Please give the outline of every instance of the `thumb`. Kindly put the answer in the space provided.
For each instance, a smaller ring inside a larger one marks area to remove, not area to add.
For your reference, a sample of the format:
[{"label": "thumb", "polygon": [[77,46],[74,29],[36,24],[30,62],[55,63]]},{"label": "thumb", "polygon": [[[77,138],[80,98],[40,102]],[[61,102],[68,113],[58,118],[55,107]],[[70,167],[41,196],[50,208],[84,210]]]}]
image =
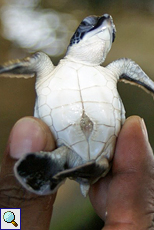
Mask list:
[{"label": "thumb", "polygon": [[30,117],[26,117],[19,120],[14,126],[10,134],[7,147],[3,157],[0,175],[0,208],[21,208],[21,223],[24,229],[31,229],[33,225],[38,226],[37,229],[48,229],[50,221],[52,211],[53,203],[55,199],[55,195],[45,196],[38,196],[27,191],[20,185],[14,176],[13,170],[14,164],[24,153],[44,150],[45,151],[54,150],[55,146],[54,140],[50,131],[46,124],[40,120],[36,118]]},{"label": "thumb", "polygon": [[153,199],[154,183],[154,174],[153,170],[154,164],[154,159],[152,150],[148,140],[146,129],[142,119],[136,116],[133,116],[127,119],[120,133],[117,141],[115,153],[113,161],[112,172],[110,175],[105,178],[100,179],[97,183],[93,185],[90,191],[90,198],[93,205],[96,211],[103,220],[105,215],[105,225],[104,230],[119,229],[148,229],[148,226],[153,226],[152,224],[154,205]]}]

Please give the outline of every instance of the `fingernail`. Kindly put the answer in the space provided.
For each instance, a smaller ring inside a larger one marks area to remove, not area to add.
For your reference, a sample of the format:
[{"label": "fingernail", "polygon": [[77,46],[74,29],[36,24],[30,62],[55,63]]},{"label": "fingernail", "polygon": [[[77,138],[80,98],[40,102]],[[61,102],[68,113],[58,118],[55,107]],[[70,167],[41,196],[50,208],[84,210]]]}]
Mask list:
[{"label": "fingernail", "polygon": [[43,149],[46,144],[46,134],[44,130],[41,126],[38,121],[34,119],[29,117],[27,118],[28,117],[20,119],[17,123],[16,123],[11,132],[9,140],[10,150],[10,154],[12,158],[18,159],[24,154],[29,152],[40,151]]},{"label": "fingernail", "polygon": [[142,130],[147,140],[149,140],[148,135],[147,129],[143,118],[142,117],[141,127],[142,125]]}]

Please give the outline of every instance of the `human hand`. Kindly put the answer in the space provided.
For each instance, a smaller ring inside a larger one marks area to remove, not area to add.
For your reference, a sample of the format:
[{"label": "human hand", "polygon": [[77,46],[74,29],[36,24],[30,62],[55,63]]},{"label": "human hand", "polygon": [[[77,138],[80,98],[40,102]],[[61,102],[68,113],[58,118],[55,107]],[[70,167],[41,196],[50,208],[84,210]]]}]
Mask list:
[{"label": "human hand", "polygon": [[50,222],[54,200],[56,195],[40,196],[31,193],[25,190],[17,181],[14,176],[13,169],[14,164],[16,160],[14,159],[19,159],[24,153],[45,150],[45,151],[54,150],[55,146],[52,135],[47,125],[40,120],[36,118],[31,117],[23,118],[16,123],[12,130],[9,138],[7,147],[3,157],[0,175],[0,208],[21,208],[21,225],[23,230],[31,229],[44,230],[48,230]]},{"label": "human hand", "polygon": [[149,143],[145,126],[141,118],[134,116],[127,119],[119,135],[117,142],[116,149],[113,161],[112,172],[107,175],[106,177],[101,179],[96,183],[92,185],[89,193],[90,199],[97,213],[105,222],[105,226],[102,230],[139,230],[154,229],[154,158],[152,150]]},{"label": "human hand", "polygon": [[[92,186],[89,194],[91,201],[99,216],[103,219],[105,218],[105,212],[107,212],[105,230],[109,229],[117,230],[132,229],[148,229],[148,226],[152,226],[153,210],[154,204],[153,206],[152,192],[154,187],[153,182],[154,175],[153,170],[154,162],[151,148],[149,144],[140,118],[136,117],[133,117],[128,119],[123,127],[118,139],[116,151],[113,163],[112,173],[100,180],[94,185]],[[49,227],[53,204],[55,197],[54,195],[48,196],[40,196],[34,195],[24,190],[19,184],[14,177],[12,169],[15,161],[10,156],[19,159],[24,152],[27,152],[45,150],[47,151],[55,148],[55,145],[49,129],[42,121],[34,118],[23,118],[15,125],[10,135],[7,149],[4,156],[0,178],[0,204],[2,208],[22,208],[22,226],[26,229],[33,229],[34,225],[39,230],[45,229],[47,230]]]}]

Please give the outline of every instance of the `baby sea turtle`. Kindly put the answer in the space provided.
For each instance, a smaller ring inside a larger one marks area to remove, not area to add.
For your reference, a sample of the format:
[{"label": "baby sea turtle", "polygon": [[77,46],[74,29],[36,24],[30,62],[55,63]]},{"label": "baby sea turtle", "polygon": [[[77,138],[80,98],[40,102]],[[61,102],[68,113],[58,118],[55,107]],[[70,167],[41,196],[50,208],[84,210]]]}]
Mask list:
[{"label": "baby sea turtle", "polygon": [[31,56],[20,61],[14,61],[6,64],[0,67],[0,73],[4,76],[26,77],[25,78],[36,76],[36,91],[37,95],[34,116],[42,119],[50,128],[56,140],[58,148],[54,151],[50,152],[41,152],[29,153],[23,156],[15,165],[14,169],[16,177],[23,186],[30,191],[41,195],[54,193],[67,177],[76,180],[80,185],[82,194],[86,195],[91,184],[96,182],[100,177],[104,177],[110,169],[111,163],[113,157],[116,139],[125,120],[125,111],[120,97],[117,90],[117,81],[123,81],[140,86],[153,95],[154,93],[154,83],[143,71],[136,63],[129,59],[124,58],[114,61],[105,67],[100,66],[104,61],[108,53],[115,38],[116,29],[111,16],[107,14],[100,16],[90,16],[85,18],[79,26],[70,41],[66,55],[55,68],[49,57],[42,52],[38,52]]}]

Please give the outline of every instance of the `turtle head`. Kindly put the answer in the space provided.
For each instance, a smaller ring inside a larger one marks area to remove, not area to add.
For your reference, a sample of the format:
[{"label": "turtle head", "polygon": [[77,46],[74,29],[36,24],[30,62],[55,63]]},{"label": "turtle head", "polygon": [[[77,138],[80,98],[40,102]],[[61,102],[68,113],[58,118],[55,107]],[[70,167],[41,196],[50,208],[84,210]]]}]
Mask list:
[{"label": "turtle head", "polygon": [[110,49],[115,38],[116,29],[111,16],[107,14],[98,17],[96,16],[89,16],[84,19],[82,21],[72,37],[69,44],[66,56],[68,58],[74,59],[76,61],[85,62],[91,64],[100,64],[105,60],[106,56]]}]

